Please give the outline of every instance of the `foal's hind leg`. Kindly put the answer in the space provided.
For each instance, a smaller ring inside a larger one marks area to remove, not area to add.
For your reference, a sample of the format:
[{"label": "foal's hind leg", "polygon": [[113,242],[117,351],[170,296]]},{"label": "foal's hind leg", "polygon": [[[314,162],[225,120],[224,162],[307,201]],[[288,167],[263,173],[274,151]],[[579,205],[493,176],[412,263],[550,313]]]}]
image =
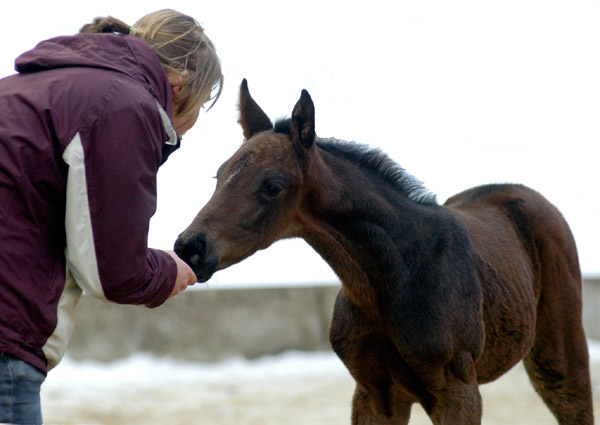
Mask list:
[{"label": "foal's hind leg", "polygon": [[561,425],[593,425],[593,407],[586,336],[581,321],[581,313],[580,282],[566,279],[560,282],[561,288],[554,287],[554,294],[548,294],[548,284],[544,287],[538,310],[538,316],[536,324],[536,334],[533,348],[524,360],[525,367],[534,387]]},{"label": "foal's hind leg", "polygon": [[535,208],[522,215],[529,218],[533,234],[524,238],[531,243],[530,249],[536,262],[539,278],[534,287],[538,300],[534,346],[524,360],[525,367],[535,388],[561,425],[593,425],[593,407],[586,336],[582,324],[582,281],[575,243],[567,224],[556,209],[538,200]]},{"label": "foal's hind leg", "polygon": [[582,329],[575,329],[565,332],[552,333],[553,329],[546,328],[546,331],[538,330],[534,346],[530,353],[524,360],[525,367],[534,387],[558,421],[559,425],[593,425],[593,407],[588,360],[588,355],[585,336]]}]

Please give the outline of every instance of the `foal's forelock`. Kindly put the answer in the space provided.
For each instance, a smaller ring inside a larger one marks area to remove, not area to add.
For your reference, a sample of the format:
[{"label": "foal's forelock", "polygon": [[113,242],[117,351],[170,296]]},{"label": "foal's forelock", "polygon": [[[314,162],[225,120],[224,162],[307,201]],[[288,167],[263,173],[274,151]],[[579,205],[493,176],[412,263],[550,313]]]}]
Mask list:
[{"label": "foal's forelock", "polygon": [[247,170],[251,162],[250,153],[244,153],[231,167],[228,172],[228,176],[223,176],[225,179],[225,184],[229,183],[233,178]]}]

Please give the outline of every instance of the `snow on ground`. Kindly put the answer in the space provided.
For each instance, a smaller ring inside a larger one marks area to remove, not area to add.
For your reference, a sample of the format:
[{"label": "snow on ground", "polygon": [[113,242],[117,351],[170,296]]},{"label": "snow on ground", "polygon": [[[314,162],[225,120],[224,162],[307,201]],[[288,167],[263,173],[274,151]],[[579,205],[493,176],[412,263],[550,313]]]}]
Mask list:
[{"label": "snow on ground", "polygon": [[[311,353],[289,352],[253,360],[232,359],[213,364],[186,362],[140,354],[111,363],[77,362],[67,358],[49,375],[41,390],[45,424],[142,424],[271,425],[277,424],[346,425],[350,423],[350,409],[354,383],[345,368],[332,352]],[[484,425],[492,425],[511,423],[544,425],[556,423],[530,385],[523,367],[519,365],[496,382],[481,387],[484,404]],[[600,342],[590,342],[590,351],[596,411],[600,408]],[[415,405],[410,425],[431,424],[420,407]]]}]

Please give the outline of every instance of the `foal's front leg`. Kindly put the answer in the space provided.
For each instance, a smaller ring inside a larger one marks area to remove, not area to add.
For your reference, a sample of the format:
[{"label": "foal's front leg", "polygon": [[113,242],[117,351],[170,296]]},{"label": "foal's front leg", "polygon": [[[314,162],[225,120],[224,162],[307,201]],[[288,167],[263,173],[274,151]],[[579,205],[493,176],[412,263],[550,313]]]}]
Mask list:
[{"label": "foal's front leg", "polygon": [[391,417],[386,416],[375,406],[376,402],[370,398],[369,394],[358,385],[357,385],[354,393],[352,413],[352,425],[406,425],[409,423],[412,401],[402,401],[397,399],[391,400],[390,405],[391,412]]},{"label": "foal's front leg", "polygon": [[482,416],[482,402],[480,393],[477,384],[466,384],[453,376],[448,382],[447,386],[439,393],[435,395],[433,401],[430,406],[424,406],[430,418],[435,425],[480,425]]}]

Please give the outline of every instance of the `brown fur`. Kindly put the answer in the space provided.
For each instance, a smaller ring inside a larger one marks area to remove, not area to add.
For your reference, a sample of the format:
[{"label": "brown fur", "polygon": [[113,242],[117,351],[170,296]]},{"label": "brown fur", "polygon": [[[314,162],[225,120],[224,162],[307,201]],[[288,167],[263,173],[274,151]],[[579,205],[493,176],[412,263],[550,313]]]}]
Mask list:
[{"label": "brown fur", "polygon": [[325,259],[343,281],[332,319],[330,339],[334,350],[356,380],[352,414],[353,425],[408,424],[412,403],[421,403],[435,425],[481,424],[482,403],[478,385],[495,380],[523,359],[530,380],[561,425],[592,425],[593,419],[587,344],[581,320],[581,279],[576,248],[569,227],[557,209],[535,191],[520,185],[489,185],[470,189],[451,198],[442,206],[434,202],[421,185],[380,152],[350,144],[316,138],[314,130],[314,105],[305,90],[288,121],[273,126],[250,96],[245,82],[240,93],[241,124],[248,141],[219,169],[215,195],[176,242],[176,252],[189,263],[201,280],[207,280],[215,271],[230,266],[281,238],[302,237]]}]

